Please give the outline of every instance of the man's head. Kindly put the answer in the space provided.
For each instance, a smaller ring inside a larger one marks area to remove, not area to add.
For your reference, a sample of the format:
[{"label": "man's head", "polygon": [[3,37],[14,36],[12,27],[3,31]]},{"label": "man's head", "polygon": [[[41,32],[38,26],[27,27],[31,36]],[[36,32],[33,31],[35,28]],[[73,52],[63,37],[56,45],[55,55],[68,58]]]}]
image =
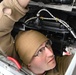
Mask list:
[{"label": "man's head", "polygon": [[39,70],[40,73],[40,71],[44,71],[54,68],[56,64],[55,61],[53,52],[51,47],[49,43],[48,42],[48,38],[39,32],[34,30],[30,30],[25,32],[24,32],[18,35],[18,36],[16,40],[16,49],[21,59],[25,65],[28,65],[29,69],[32,69],[30,70],[35,71],[34,74],[36,72],[37,74]]},{"label": "man's head", "polygon": [[27,65],[30,61],[32,57],[36,51],[40,46],[42,43],[48,40],[48,38],[47,38],[42,34],[34,30],[28,30],[30,31],[26,31],[19,34],[18,35],[16,39],[16,44],[15,42],[16,46],[16,49],[19,54],[22,61]]}]

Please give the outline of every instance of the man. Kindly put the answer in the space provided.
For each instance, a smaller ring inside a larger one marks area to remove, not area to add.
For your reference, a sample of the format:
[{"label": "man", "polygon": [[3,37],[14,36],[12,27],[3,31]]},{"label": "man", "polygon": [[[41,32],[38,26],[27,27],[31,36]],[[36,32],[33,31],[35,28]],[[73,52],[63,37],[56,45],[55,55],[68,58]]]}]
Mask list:
[{"label": "man", "polygon": [[[14,42],[14,40],[11,35],[11,32],[13,28],[15,22],[19,20],[19,19],[25,15],[28,10],[26,7],[30,0],[3,0],[0,4],[0,46],[3,51],[9,56],[17,57],[16,56],[16,52],[18,53],[20,57],[20,58],[22,61],[23,66],[24,66],[30,70],[32,72],[37,75],[64,75],[65,72],[71,60],[72,56],[58,57],[56,57],[56,62],[55,60],[55,56],[51,47],[51,41],[42,34],[41,33],[34,30],[24,31],[26,32],[21,32],[17,35],[15,43]],[[15,47],[17,47],[16,48],[16,51],[15,51]],[[14,47],[14,45],[16,46]]]},{"label": "man", "polygon": [[[45,36],[39,32],[34,30],[28,30],[30,31],[22,32],[19,34],[18,35],[16,38],[15,47],[16,45],[16,51],[17,51],[19,55],[21,60],[22,60],[22,64],[35,74],[38,75],[44,75],[46,73],[46,75],[64,75],[65,72],[71,60],[72,56],[57,57],[56,58],[56,62],[55,60],[55,56],[52,49],[51,45],[51,41]],[[49,72],[46,72],[47,70]]]}]

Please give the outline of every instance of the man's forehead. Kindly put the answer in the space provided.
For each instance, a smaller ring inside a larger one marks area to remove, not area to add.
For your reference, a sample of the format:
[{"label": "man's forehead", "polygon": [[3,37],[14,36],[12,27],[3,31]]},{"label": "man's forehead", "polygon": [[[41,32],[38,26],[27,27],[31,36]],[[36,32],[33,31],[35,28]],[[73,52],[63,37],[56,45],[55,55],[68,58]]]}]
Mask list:
[{"label": "man's forehead", "polygon": [[42,43],[38,49],[38,50],[42,48],[43,46],[44,48],[47,41],[46,41]]}]

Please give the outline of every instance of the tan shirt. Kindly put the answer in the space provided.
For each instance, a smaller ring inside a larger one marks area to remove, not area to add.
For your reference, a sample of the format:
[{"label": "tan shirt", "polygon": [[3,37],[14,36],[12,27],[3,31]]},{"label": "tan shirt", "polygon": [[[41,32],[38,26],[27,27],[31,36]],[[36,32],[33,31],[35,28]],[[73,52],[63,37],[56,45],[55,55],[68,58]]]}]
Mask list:
[{"label": "tan shirt", "polygon": [[[3,0],[0,4],[0,49],[2,49],[6,54],[10,56],[13,55],[14,49],[14,40],[11,35],[11,32],[13,28],[15,22],[17,22],[20,18],[24,16],[28,10],[21,7],[17,1],[18,0]],[[5,10],[9,10],[10,12],[9,13]]]}]

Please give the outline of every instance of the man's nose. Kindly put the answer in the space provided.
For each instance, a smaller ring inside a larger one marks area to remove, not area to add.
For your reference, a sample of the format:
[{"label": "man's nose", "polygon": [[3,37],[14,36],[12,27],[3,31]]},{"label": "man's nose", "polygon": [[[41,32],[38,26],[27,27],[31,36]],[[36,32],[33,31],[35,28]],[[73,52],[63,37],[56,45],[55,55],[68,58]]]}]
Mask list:
[{"label": "man's nose", "polygon": [[47,56],[52,56],[53,54],[54,56],[53,51],[50,47],[50,49],[46,47],[45,48],[45,52]]}]

